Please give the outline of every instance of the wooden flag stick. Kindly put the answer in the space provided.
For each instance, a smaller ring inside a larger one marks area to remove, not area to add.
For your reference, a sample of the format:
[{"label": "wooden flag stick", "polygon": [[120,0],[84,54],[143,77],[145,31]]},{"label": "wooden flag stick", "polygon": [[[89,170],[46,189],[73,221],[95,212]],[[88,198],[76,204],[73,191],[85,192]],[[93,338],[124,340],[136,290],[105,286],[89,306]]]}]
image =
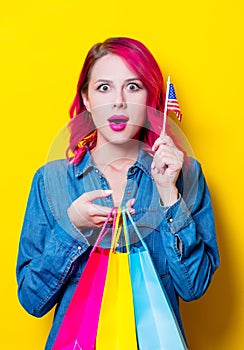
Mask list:
[{"label": "wooden flag stick", "polygon": [[161,133],[161,136],[164,136],[165,134],[166,125],[167,117],[167,110],[168,100],[169,90],[170,80],[170,76],[168,76],[167,84],[166,89],[165,104],[164,108],[163,125]]}]

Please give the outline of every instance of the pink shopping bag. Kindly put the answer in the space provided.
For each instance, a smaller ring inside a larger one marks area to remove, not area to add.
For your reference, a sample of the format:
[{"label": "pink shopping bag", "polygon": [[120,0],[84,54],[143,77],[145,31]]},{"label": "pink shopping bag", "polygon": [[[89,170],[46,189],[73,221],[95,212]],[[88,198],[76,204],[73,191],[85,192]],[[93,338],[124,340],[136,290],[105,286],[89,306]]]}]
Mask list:
[{"label": "pink shopping bag", "polygon": [[52,350],[79,350],[77,349],[88,350],[95,349],[96,336],[100,311],[104,288],[107,271],[110,248],[106,249],[97,246],[110,229],[106,229],[109,220],[113,214],[114,208],[109,215],[91,252],[85,268],[82,274],[65,315],[56,339],[54,344]]}]

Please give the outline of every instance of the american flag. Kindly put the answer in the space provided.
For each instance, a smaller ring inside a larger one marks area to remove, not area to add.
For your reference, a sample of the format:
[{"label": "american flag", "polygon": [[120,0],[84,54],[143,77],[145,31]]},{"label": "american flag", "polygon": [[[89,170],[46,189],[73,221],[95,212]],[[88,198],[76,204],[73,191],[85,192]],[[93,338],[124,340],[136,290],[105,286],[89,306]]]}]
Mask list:
[{"label": "american flag", "polygon": [[169,111],[173,111],[176,115],[179,121],[181,121],[182,115],[181,111],[180,110],[179,103],[178,103],[174,87],[172,83],[169,84],[169,89],[167,105],[167,110]]}]

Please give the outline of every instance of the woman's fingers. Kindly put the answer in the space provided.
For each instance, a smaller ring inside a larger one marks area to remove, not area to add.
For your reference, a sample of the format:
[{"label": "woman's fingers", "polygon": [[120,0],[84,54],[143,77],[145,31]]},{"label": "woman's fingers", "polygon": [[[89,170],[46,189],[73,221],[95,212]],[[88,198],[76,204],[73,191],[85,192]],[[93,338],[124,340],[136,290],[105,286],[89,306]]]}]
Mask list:
[{"label": "woman's fingers", "polygon": [[[112,190],[96,190],[88,192],[83,194],[74,201],[68,209],[68,214],[72,222],[80,229],[84,227],[99,227],[103,225],[106,219],[111,211],[110,207],[103,206],[93,203],[94,200],[107,197],[112,194]],[[134,214],[134,210],[132,207],[136,199],[132,198],[127,201],[126,205],[128,208],[131,214]]]},{"label": "woman's fingers", "polygon": [[112,194],[112,190],[96,190],[88,192],[83,194],[74,201],[71,205],[68,210],[68,214],[72,222],[80,229],[83,227],[92,227],[96,226],[97,227],[102,226],[110,212],[112,208],[99,205],[93,203],[93,201],[99,198],[103,198],[107,197]]},{"label": "woman's fingers", "polygon": [[84,197],[84,199],[87,199],[87,202],[91,202],[99,198],[103,198],[107,197],[112,194],[112,190],[95,190],[93,191],[87,192],[83,194],[83,195],[79,198]]},{"label": "woman's fingers", "polygon": [[175,184],[184,161],[184,156],[183,152],[178,149],[175,145],[172,139],[168,136],[164,136],[157,139],[154,144],[153,148],[155,152],[151,168],[152,175],[157,183],[165,187],[165,188],[170,185]]},{"label": "woman's fingers", "polygon": [[155,141],[153,147],[152,145],[152,149],[154,152],[157,151],[158,147],[161,145],[167,145],[173,147],[175,147],[175,145],[173,141],[169,136],[165,135],[164,135],[162,136],[161,136]]},{"label": "woman's fingers", "polygon": [[169,168],[176,171],[175,167],[177,168],[182,166],[184,155],[182,154],[184,153],[177,149],[177,148],[162,144],[163,145],[160,145],[155,153],[152,166],[152,170],[156,167],[159,171],[164,170],[167,168]]}]

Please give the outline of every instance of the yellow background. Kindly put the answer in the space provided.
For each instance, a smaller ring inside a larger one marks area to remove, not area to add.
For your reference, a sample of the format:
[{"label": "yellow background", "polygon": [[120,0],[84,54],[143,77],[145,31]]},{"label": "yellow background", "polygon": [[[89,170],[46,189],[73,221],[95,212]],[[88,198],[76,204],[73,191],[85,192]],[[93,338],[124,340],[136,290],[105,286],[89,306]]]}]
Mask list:
[{"label": "yellow background", "polygon": [[243,61],[243,0],[207,0],[199,2],[194,0],[156,1],[135,1],[29,0],[2,1],[0,10],[1,128],[1,239],[0,243],[1,275],[0,302],[1,322],[0,349],[40,350],[44,348],[45,340],[51,323],[52,313],[41,319],[36,319],[25,312],[18,303],[16,291],[15,268],[19,236],[32,177],[36,169],[46,161],[49,148],[56,135],[68,120],[68,110],[73,97],[78,76],[85,54],[92,44],[112,36],[131,36],[144,42],[156,57],[165,75],[171,74],[184,116],[181,126],[190,141],[196,156],[202,164],[212,195],[217,224],[217,229],[221,258],[221,265],[208,292],[200,301],[180,304],[190,349],[199,350],[234,350],[243,348],[244,302],[244,283],[243,248],[244,244],[243,185]]}]

